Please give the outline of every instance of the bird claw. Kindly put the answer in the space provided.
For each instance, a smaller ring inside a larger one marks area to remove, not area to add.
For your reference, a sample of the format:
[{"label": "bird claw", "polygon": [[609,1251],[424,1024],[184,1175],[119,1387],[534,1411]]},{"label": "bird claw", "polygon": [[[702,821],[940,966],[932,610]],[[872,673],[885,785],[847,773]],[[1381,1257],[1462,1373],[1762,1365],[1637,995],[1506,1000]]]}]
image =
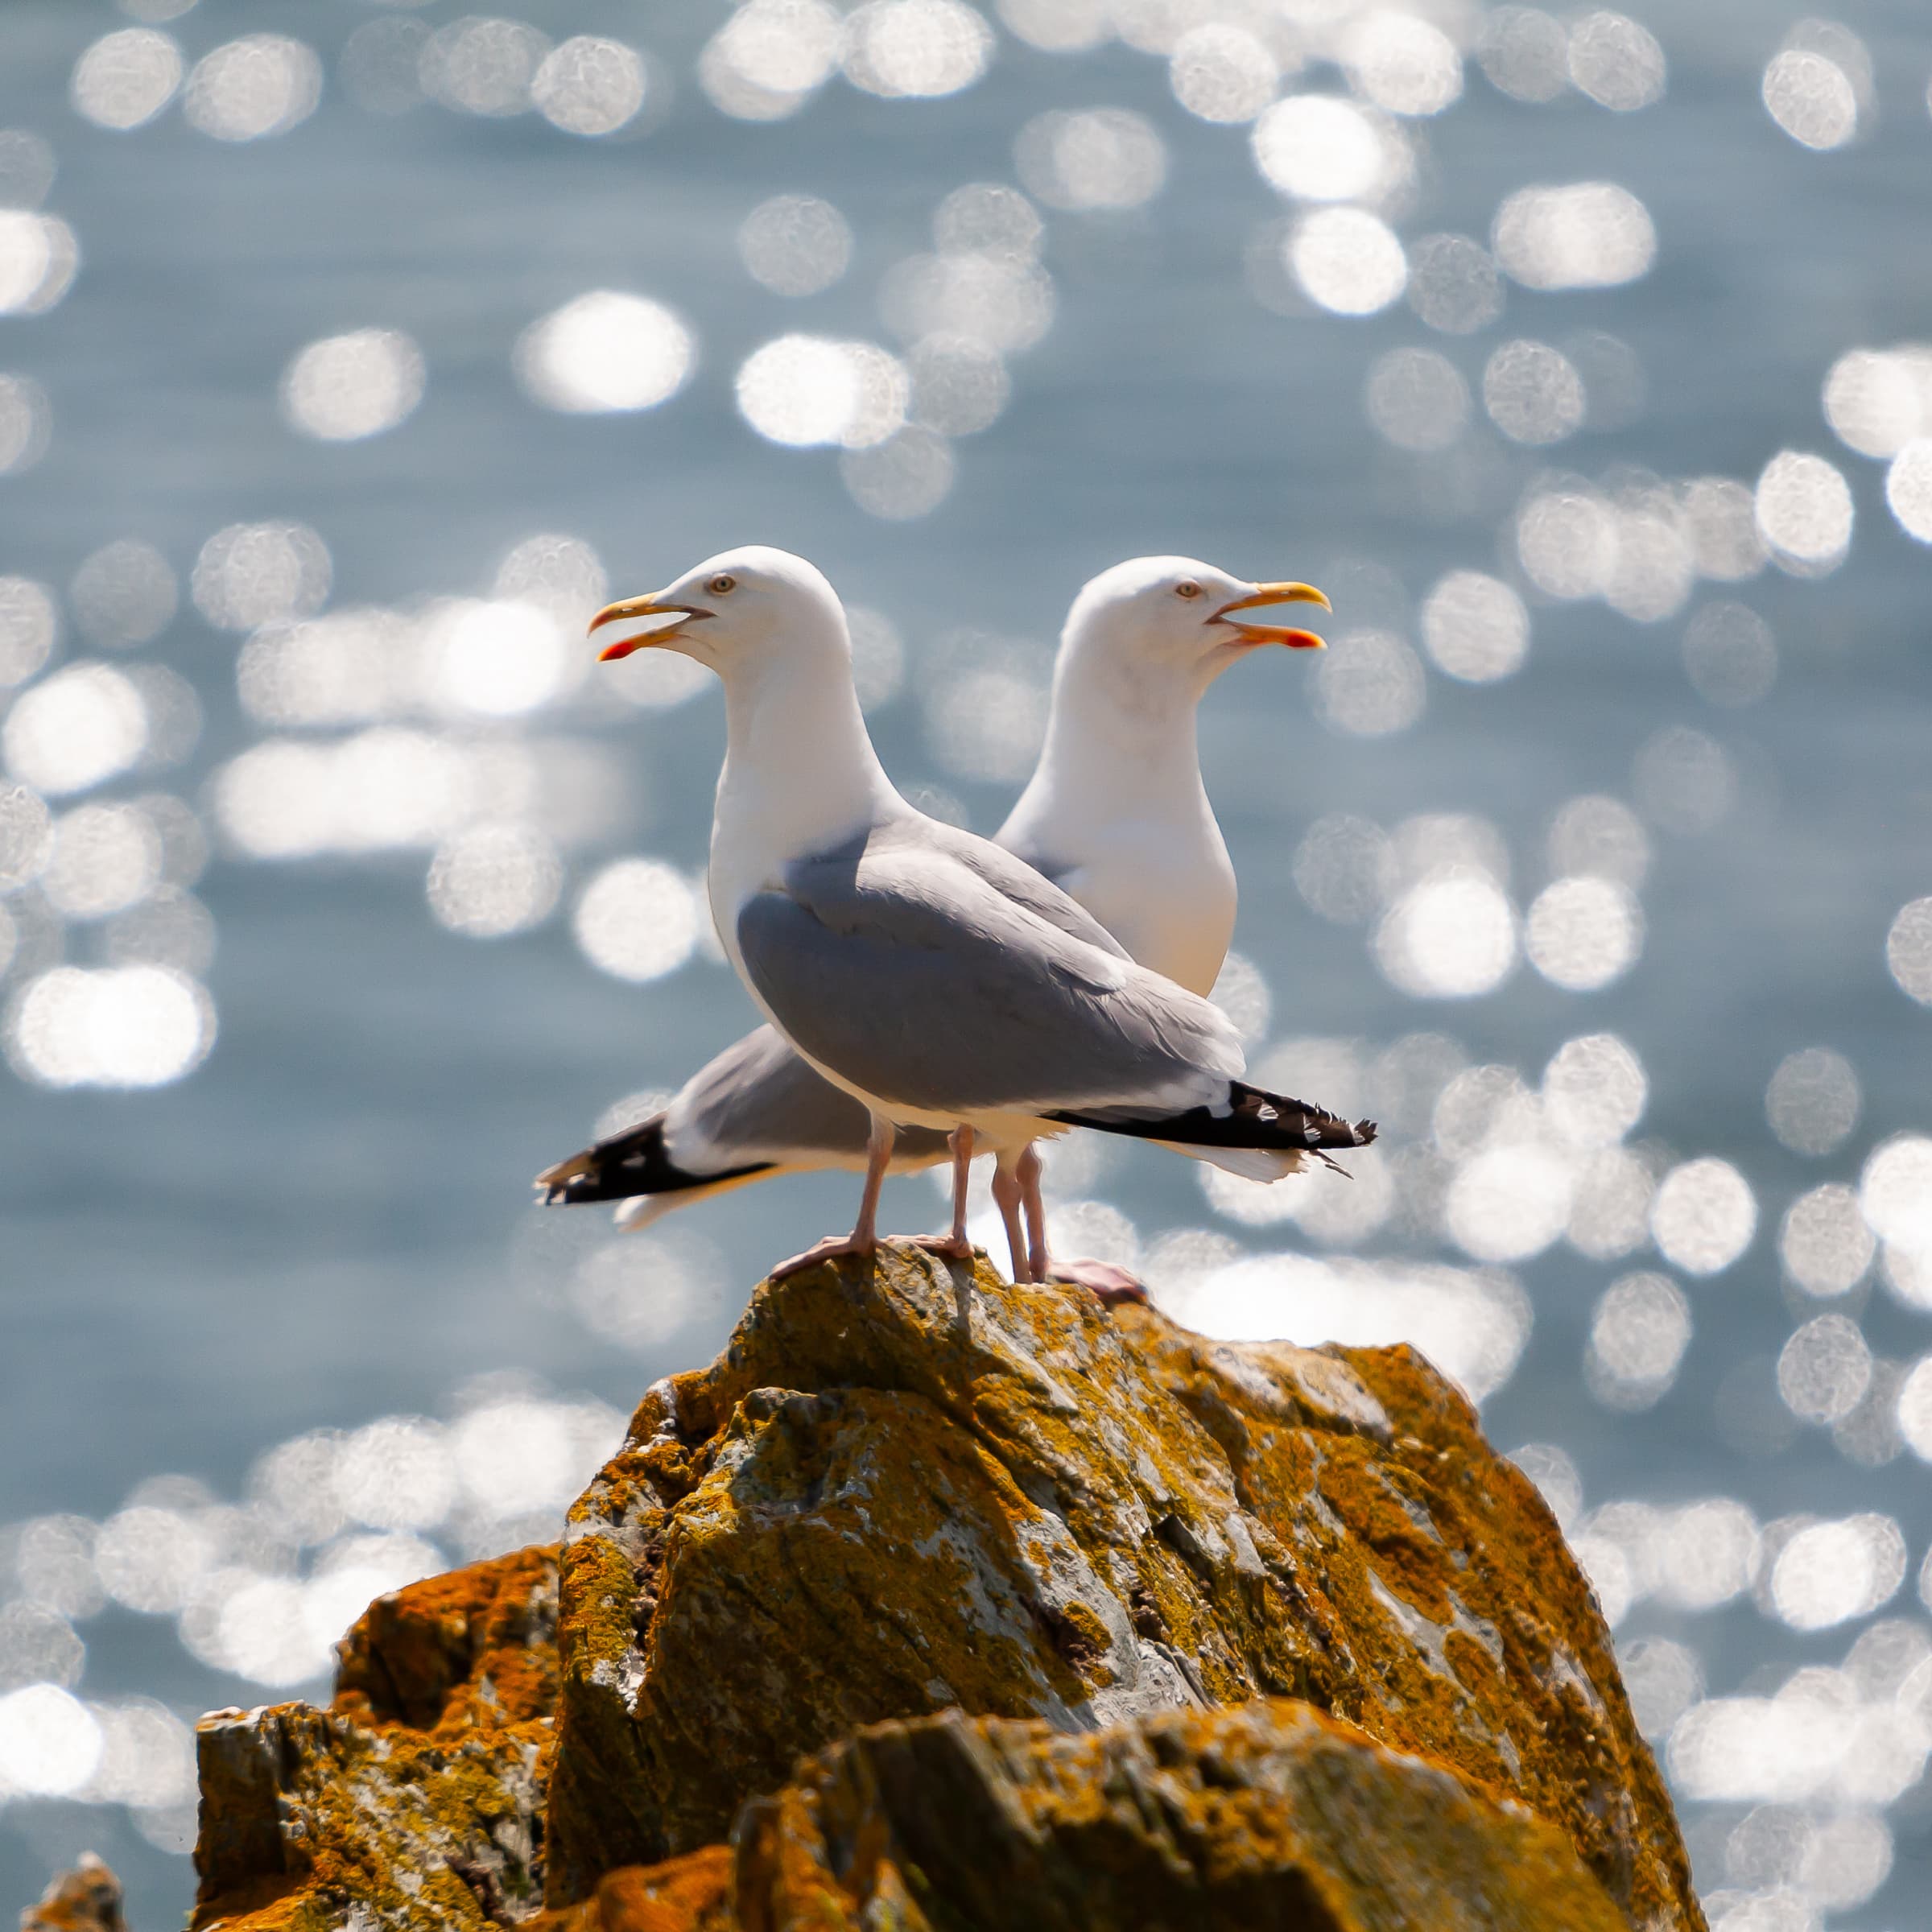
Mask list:
[{"label": "bird claw", "polygon": [[1129,1271],[1113,1264],[1095,1260],[1055,1261],[1049,1265],[1048,1277],[1053,1282],[1084,1287],[1109,1307],[1127,1301],[1147,1305],[1150,1298],[1145,1284]]},{"label": "bird claw", "polygon": [[976,1251],[970,1240],[956,1240],[948,1232],[943,1235],[931,1234],[903,1237],[904,1245],[954,1261],[970,1262],[975,1259]]},{"label": "bird claw", "polygon": [[768,1278],[775,1282],[827,1261],[852,1256],[870,1259],[877,1255],[877,1241],[861,1242],[849,1236],[828,1236],[815,1243],[811,1248],[782,1261],[770,1270]]}]

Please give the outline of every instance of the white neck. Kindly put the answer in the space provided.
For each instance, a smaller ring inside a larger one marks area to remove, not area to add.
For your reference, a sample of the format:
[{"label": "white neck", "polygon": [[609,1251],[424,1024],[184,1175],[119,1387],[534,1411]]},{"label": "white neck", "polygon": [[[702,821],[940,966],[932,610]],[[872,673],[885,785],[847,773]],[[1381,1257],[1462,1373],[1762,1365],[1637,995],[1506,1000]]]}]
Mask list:
[{"label": "white neck", "polygon": [[1192,686],[1178,681],[1168,667],[1139,682],[1123,675],[1118,663],[1102,667],[1077,650],[1063,650],[1055,671],[1051,710],[1039,766],[997,839],[1018,856],[1058,873],[1063,884],[1142,964],[1199,992],[1212,984],[1232,936],[1236,899],[1232,867],[1202,779],[1196,733],[1196,704],[1213,675],[1205,667]]},{"label": "white neck", "polygon": [[1206,674],[1191,688],[1166,669],[1143,681],[1121,675],[1118,665],[1103,667],[1078,650],[1063,648],[1055,668],[1049,717],[1039,765],[999,838],[1024,837],[1045,859],[1078,859],[1096,832],[1108,827],[1150,818],[1174,827],[1215,827],[1199,768],[1195,707],[1211,677]]},{"label": "white neck", "polygon": [[844,654],[819,649],[789,650],[777,660],[725,675],[728,743],[717,791],[708,875],[714,918],[726,951],[734,954],[736,914],[747,896],[777,881],[785,865],[801,857],[831,849],[859,832],[910,810],[890,783],[870,742]]}]

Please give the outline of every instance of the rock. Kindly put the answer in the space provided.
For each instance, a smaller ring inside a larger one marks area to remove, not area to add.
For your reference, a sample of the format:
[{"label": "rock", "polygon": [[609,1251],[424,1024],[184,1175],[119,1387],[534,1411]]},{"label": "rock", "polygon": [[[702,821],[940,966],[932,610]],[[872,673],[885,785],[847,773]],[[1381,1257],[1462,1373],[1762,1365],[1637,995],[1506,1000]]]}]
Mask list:
[{"label": "rock", "polygon": [[1146,1932],[1178,1926],[1228,1932],[1624,1932],[1624,1922],[1563,1833],[1543,1819],[1291,1699],[1207,1711],[1169,1711],[1093,1732],[1065,1734],[1044,1724],[946,1716],[873,1727],[802,1765],[792,1784],[745,1807],[731,1855],[720,1847],[659,1867],[609,1874],[588,1902],[535,1921],[530,1932]]},{"label": "rock", "polygon": [[357,1923],[399,1929],[479,1926],[528,1916],[539,1905],[543,1807],[556,1692],[557,1551],[530,1549],[417,1583],[376,1601],[341,1645],[337,1695],[326,1712],[301,1703],[211,1714],[197,1730],[201,1802],[196,1924],[259,1927]]},{"label": "rock", "polygon": [[648,1390],[625,1441],[574,1509],[564,1550],[522,1551],[381,1599],[345,1640],[334,1704],[218,1713],[203,1724],[200,1926],[235,1932],[404,1932],[530,1922],[557,1932],[801,1932],[894,1925],[941,1932],[1189,1924],[1342,1932],[1405,1926],[1702,1928],[1669,1799],[1633,1720],[1593,1598],[1534,1486],[1486,1447],[1470,1406],[1412,1352],[1211,1344],[1158,1315],[887,1248],[875,1268],[829,1265],[762,1286],[719,1360]]},{"label": "rock", "polygon": [[881,1923],[946,1930],[998,1927],[1001,1932],[1111,1932],[1183,1926],[1235,1932],[1263,1927],[1359,1932],[1624,1932],[1620,1916],[1555,1827],[1290,1699],[1209,1711],[1171,1711],[1090,1734],[1065,1734],[1039,1724],[943,1717],[873,1728],[803,1766],[795,1785],[748,1808],[738,1831],[736,1901],[744,1932],[810,1925],[851,1932]]},{"label": "rock", "polygon": [[873,1267],[828,1265],[761,1286],[723,1356],[649,1390],[621,1450],[573,1511],[562,1566],[557,1745],[547,1806],[546,1893],[554,1905],[588,1899],[613,1866],[648,1866],[722,1840],[746,1799],[782,1786],[795,1761],[870,1724],[960,1708],[968,1715],[1039,1719],[1062,1733],[1265,1697],[1295,1697],[1531,1809],[1556,1826],[1633,1926],[1701,1926],[1669,1799],[1631,1716],[1592,1596],[1534,1486],[1484,1444],[1471,1407],[1412,1352],[1212,1344],[1146,1308],[1105,1311],[1090,1297],[1051,1287],[1020,1288],[894,1247]]},{"label": "rock", "polygon": [[22,1911],[19,1921],[21,1932],[126,1932],[122,1888],[116,1875],[97,1855],[83,1852],[73,1869],[55,1877],[38,1903]]},{"label": "rock", "polygon": [[730,1847],[719,1844],[648,1868],[622,1867],[606,1875],[586,1901],[542,1914],[528,1922],[529,1932],[742,1932],[736,1908],[736,1865]]}]

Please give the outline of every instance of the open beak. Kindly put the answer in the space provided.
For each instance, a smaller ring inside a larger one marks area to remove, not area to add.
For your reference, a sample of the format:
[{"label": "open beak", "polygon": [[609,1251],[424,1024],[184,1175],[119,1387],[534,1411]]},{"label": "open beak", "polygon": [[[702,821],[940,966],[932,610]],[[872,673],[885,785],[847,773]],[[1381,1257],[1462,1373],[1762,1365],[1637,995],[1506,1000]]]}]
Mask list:
[{"label": "open beak", "polygon": [[1239,621],[1233,613],[1293,603],[1313,603],[1326,609],[1332,609],[1327,597],[1314,586],[1295,580],[1259,584],[1251,594],[1231,602],[1216,613],[1211,622],[1230,624],[1245,643],[1257,645],[1272,643],[1294,648],[1323,649],[1326,642],[1315,633],[1306,630]]},{"label": "open beak", "polygon": [[609,624],[638,622],[656,618],[671,620],[613,642],[600,652],[600,662],[617,661],[641,649],[663,644],[681,632],[687,623],[708,617],[713,613],[701,608],[667,602],[654,594],[623,601],[607,605],[592,618],[588,630],[591,635]]}]

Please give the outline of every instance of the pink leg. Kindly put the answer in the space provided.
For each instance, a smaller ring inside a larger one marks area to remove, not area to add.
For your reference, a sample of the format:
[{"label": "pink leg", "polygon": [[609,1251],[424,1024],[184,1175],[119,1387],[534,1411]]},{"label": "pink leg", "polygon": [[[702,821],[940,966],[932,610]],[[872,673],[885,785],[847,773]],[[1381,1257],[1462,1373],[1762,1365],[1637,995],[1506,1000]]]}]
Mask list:
[{"label": "pink leg", "polygon": [[877,1240],[876,1224],[878,1204],[897,1131],[892,1122],[874,1113],[868,1143],[868,1164],[858,1218],[849,1236],[826,1236],[806,1251],[784,1261],[771,1270],[770,1279],[778,1280],[821,1261],[848,1255],[870,1257],[877,1253]]},{"label": "pink leg", "polygon": [[975,1129],[963,1123],[952,1130],[948,1139],[952,1157],[953,1207],[952,1229],[948,1235],[914,1236],[910,1245],[954,1260],[971,1261],[974,1252],[967,1232],[967,1206],[971,1164],[973,1154]]},{"label": "pink leg", "polygon": [[1085,1287],[1108,1307],[1125,1300],[1146,1303],[1149,1298],[1144,1284],[1130,1272],[1115,1265],[1095,1260],[1054,1262],[1048,1253],[1044,1207],[1040,1188],[1041,1162],[1035,1149],[1030,1145],[1020,1159],[1018,1170],[1030,1232],[1030,1263],[1034,1279]]},{"label": "pink leg", "polygon": [[1001,1216],[1009,1248],[1012,1280],[1016,1283],[1030,1283],[1034,1279],[1030,1263],[1022,1220],[1022,1190],[1019,1179],[1009,1166],[1005,1155],[1001,1155],[992,1182],[993,1196]]},{"label": "pink leg", "polygon": [[1040,1183],[1042,1164],[1034,1146],[1030,1143],[1021,1154],[1015,1169],[1020,1187],[1029,1235],[1028,1263],[1032,1280],[1046,1282],[1050,1278],[1045,1214]]}]

